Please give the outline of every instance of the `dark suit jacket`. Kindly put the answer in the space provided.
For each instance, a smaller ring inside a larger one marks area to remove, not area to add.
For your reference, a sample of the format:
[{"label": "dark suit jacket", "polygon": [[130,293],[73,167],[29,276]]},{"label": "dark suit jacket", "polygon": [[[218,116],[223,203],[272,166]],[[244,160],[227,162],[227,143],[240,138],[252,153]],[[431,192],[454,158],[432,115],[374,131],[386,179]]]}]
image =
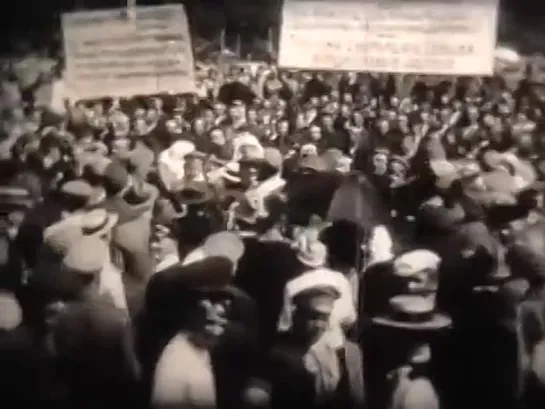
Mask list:
[{"label": "dark suit jacket", "polygon": [[542,380],[538,379],[531,368],[534,360],[542,358],[538,355],[543,353],[535,347],[545,339],[545,289],[531,293],[520,305],[518,317],[520,321],[518,328],[518,336],[520,359],[519,386],[523,396],[524,400],[529,406],[540,407],[545,403],[545,386]]},{"label": "dark suit jacket", "polygon": [[[308,373],[304,366],[302,356],[289,347],[290,338],[280,341],[272,350],[265,368],[265,377],[272,387],[271,405],[272,409],[292,407],[309,408],[323,407],[316,404],[315,396],[314,379],[312,375]],[[363,359],[360,347],[354,343],[346,341],[343,348],[340,352],[342,357],[341,362],[341,369],[347,382],[347,387],[342,396],[343,408],[352,409],[363,407],[365,398],[363,372]]]},{"label": "dark suit jacket", "polygon": [[19,403],[43,401],[48,401],[47,396],[53,389],[53,377],[41,358],[37,344],[37,336],[29,327],[21,326],[13,330],[9,331],[0,330],[0,357],[3,379],[0,388],[0,402]]},{"label": "dark suit jacket", "polygon": [[126,313],[112,306],[107,300],[101,298],[88,301],[69,304],[66,311],[61,314],[53,330],[56,358],[60,376],[68,388],[71,399],[76,407],[91,407],[115,402],[133,405],[138,401],[139,381],[140,371],[133,345],[133,333],[131,324]]}]

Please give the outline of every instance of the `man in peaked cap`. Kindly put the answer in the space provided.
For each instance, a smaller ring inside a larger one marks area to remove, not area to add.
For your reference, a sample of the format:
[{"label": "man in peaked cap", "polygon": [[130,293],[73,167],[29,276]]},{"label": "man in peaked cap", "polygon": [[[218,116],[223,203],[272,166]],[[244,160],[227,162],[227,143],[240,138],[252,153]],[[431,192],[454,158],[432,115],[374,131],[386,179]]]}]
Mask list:
[{"label": "man in peaked cap", "polygon": [[291,315],[292,309],[293,294],[298,293],[301,286],[306,286],[309,281],[318,280],[330,280],[333,284],[339,288],[339,297],[336,301],[330,317],[331,335],[331,340],[339,346],[343,344],[345,337],[345,331],[349,329],[356,321],[355,302],[350,284],[346,277],[342,274],[326,268],[318,268],[306,272],[299,276],[291,280],[286,284],[284,298],[284,307],[279,320],[278,327],[279,331],[284,332],[290,329],[292,322]]},{"label": "man in peaked cap", "polygon": [[[334,275],[321,273],[311,274],[305,279],[299,279],[289,295],[294,306],[290,330],[279,339],[271,351],[268,365],[265,369],[265,378],[272,386],[272,405],[280,407],[297,402],[310,407],[317,402],[325,405],[334,403],[340,407],[355,407],[364,403],[362,363],[361,351],[358,346],[346,340],[340,343],[330,336],[330,319],[341,293],[340,285]],[[348,383],[345,388],[339,388],[339,380],[344,376]]]},{"label": "man in peaked cap", "polygon": [[[153,407],[164,407],[170,404],[183,404],[192,403],[197,405],[214,404],[218,402],[233,403],[240,402],[242,389],[246,382],[250,365],[255,348],[255,319],[248,314],[255,306],[249,297],[231,285],[233,277],[232,270],[233,264],[228,258],[213,256],[184,265],[177,265],[157,273],[150,281],[147,291],[146,304],[146,313],[152,320],[158,312],[177,332],[166,345],[159,345],[158,358],[156,362],[151,362],[153,369],[151,388],[151,401]],[[156,333],[160,338],[167,327],[156,329]],[[193,366],[178,365],[182,362],[193,362]],[[188,393],[184,385],[191,390],[195,389],[196,394]],[[177,386],[173,389],[172,378],[177,379]],[[186,308],[187,314],[180,315],[181,308]],[[152,341],[147,348],[155,348]],[[213,375],[217,381],[214,385]],[[202,357],[207,357],[203,362]]]}]

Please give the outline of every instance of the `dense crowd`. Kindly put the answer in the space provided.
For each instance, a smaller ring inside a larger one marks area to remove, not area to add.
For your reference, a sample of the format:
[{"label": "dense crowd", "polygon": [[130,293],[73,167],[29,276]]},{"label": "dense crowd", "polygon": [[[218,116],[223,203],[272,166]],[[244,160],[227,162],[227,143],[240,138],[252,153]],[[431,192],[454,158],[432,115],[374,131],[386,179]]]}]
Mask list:
[{"label": "dense crowd", "polygon": [[545,187],[545,106],[536,87],[524,80],[509,89],[501,78],[440,78],[367,74],[287,71],[263,62],[253,71],[224,63],[199,72],[197,94],[142,96],[85,101],[52,109],[35,93],[48,74],[23,81],[24,66],[4,66],[0,99],[4,110],[1,132],[0,338],[1,400],[6,403],[51,403],[92,409],[110,403],[146,408],[287,408],[291,404],[306,408],[424,409],[474,407],[508,409],[545,408],[545,221],[543,198]]}]

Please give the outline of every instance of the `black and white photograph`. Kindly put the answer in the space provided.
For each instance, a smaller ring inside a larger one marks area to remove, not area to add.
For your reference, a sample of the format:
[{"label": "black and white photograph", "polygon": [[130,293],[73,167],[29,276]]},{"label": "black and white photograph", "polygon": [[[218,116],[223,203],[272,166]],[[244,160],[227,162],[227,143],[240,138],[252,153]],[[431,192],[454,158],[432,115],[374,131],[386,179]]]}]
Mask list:
[{"label": "black and white photograph", "polygon": [[21,0],[5,6],[0,46],[0,408],[104,409],[109,408],[151,409],[545,409],[545,4],[528,0]]}]

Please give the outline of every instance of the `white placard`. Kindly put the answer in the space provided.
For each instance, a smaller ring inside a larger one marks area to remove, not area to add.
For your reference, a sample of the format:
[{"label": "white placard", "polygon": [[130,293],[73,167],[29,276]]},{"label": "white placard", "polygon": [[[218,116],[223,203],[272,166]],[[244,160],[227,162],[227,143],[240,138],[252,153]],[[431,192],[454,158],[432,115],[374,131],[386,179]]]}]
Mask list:
[{"label": "white placard", "polygon": [[122,97],[170,92],[178,93],[195,91],[193,56],[186,12],[181,4],[146,7],[137,7],[134,16],[127,16],[127,9],[102,10],[68,13],[62,15],[67,79],[76,99],[89,99],[107,96]]},{"label": "white placard", "polygon": [[454,75],[489,75],[493,73],[496,38],[498,0],[351,0],[326,1],[312,0],[286,0],[284,6],[280,42],[279,65],[287,68],[429,74]]}]

